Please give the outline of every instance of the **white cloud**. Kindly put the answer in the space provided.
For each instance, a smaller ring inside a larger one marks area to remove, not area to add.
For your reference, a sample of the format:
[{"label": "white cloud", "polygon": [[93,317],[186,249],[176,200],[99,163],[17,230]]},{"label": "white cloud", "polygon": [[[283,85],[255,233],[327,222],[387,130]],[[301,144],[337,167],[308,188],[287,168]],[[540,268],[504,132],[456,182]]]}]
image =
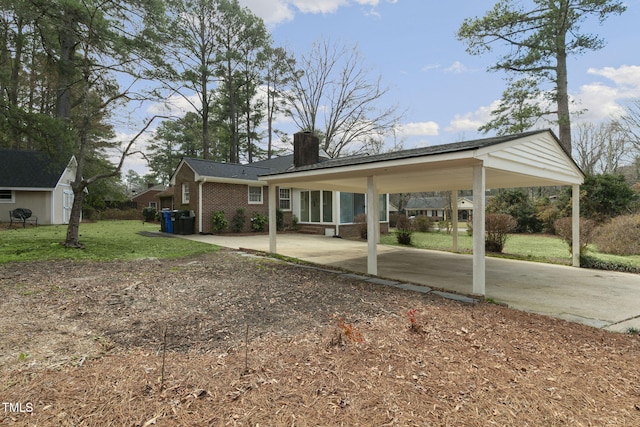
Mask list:
[{"label": "white cloud", "polygon": [[610,67],[599,69],[592,68],[588,70],[589,74],[604,77],[614,84],[611,85],[604,82],[594,82],[581,86],[579,91],[573,98],[578,102],[577,109],[586,109],[585,113],[580,116],[579,120],[597,121],[610,119],[623,113],[624,109],[623,104],[630,100],[640,98],[640,66],[629,66],[625,65],[618,68]]},{"label": "white cloud", "polygon": [[290,3],[298,9],[302,13],[321,13],[323,14],[336,12],[338,8],[347,4],[348,4],[348,0],[291,0]]},{"label": "white cloud", "polygon": [[588,73],[590,74],[603,76],[612,81],[621,89],[625,91],[630,91],[632,97],[636,97],[640,95],[640,66],[632,65],[630,66],[624,65],[618,68],[610,67],[599,69],[589,68]]},{"label": "white cloud", "polygon": [[[335,13],[341,7],[346,6],[350,3],[370,7],[365,13],[370,16],[380,16],[375,7],[379,5],[380,0],[240,0],[241,5],[247,7],[255,14],[263,19],[267,25],[274,25],[293,20],[296,12],[314,14],[322,14]],[[387,3],[393,4],[397,3],[397,0],[387,0]]]},{"label": "white cloud", "polygon": [[263,19],[267,25],[272,25],[293,20],[294,16],[294,12],[289,5],[290,2],[286,0],[271,0],[267,1],[263,0],[240,0],[240,5],[247,7],[256,15]]},{"label": "white cloud", "polygon": [[476,110],[476,111],[463,114],[456,114],[446,129],[449,132],[454,132],[477,131],[479,127],[480,127],[486,123],[491,119],[491,111],[498,107],[499,101],[497,100],[488,106],[483,106]]},{"label": "white cloud", "polygon": [[464,64],[459,61],[455,61],[452,65],[445,69],[445,71],[450,73],[459,74],[465,73],[470,71]]},{"label": "white cloud", "polygon": [[421,71],[426,72],[431,71],[429,70],[439,69],[441,66],[438,64],[430,64],[423,66],[421,69]]},{"label": "white cloud", "polygon": [[439,126],[436,122],[432,121],[426,122],[417,122],[401,124],[396,127],[396,131],[400,137],[422,136],[435,136],[439,134]]}]

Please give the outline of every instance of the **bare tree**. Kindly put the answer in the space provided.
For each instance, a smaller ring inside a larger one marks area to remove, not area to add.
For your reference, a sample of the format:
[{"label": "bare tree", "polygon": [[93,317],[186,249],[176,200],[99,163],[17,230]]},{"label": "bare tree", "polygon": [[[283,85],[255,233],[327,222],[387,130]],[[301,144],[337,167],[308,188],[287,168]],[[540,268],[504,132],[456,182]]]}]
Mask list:
[{"label": "bare tree", "polygon": [[[310,52],[299,59],[298,64],[302,71],[298,71],[287,100],[291,117],[299,128],[316,133],[322,139],[322,147],[330,157],[337,157],[346,153],[354,154],[364,152],[371,141],[380,140],[382,136],[390,132],[399,120],[396,107],[379,108],[378,104],[389,90],[382,86],[381,77],[371,79],[370,70],[363,68],[363,59],[355,46],[349,46],[335,42],[323,40],[314,43]],[[360,146],[355,148],[355,142],[360,142]]]},{"label": "bare tree", "polygon": [[637,98],[627,105],[625,113],[620,119],[620,123],[629,141],[634,147],[637,155],[640,155],[640,98]]},{"label": "bare tree", "polygon": [[591,174],[595,174],[604,173],[609,174],[616,173],[619,167],[629,158],[630,150],[630,145],[626,135],[620,123],[615,121],[601,123],[597,125],[592,123],[584,122],[577,125],[574,146],[575,160],[584,172]]}]

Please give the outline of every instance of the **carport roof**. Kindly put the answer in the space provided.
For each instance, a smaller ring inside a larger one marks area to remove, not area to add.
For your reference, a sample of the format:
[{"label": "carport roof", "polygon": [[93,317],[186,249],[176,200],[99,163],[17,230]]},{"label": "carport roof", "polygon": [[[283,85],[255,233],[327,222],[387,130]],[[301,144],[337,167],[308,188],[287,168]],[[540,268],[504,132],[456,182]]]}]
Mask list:
[{"label": "carport roof", "polygon": [[362,193],[367,191],[367,177],[376,176],[376,189],[378,193],[391,193],[448,190],[461,190],[473,188],[473,166],[485,166],[487,188],[543,186],[581,184],[585,176],[565,150],[551,130],[540,130],[513,135],[494,137],[367,156],[354,156],[334,159],[285,171],[262,174],[259,179],[275,185],[310,189],[335,190]]}]

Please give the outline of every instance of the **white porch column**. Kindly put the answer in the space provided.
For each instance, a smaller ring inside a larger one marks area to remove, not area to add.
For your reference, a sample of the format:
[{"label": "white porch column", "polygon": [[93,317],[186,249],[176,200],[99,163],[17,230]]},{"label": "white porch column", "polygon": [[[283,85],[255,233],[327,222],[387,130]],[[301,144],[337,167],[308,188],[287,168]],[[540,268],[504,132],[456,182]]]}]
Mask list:
[{"label": "white porch column", "polygon": [[368,246],[367,269],[367,273],[373,275],[377,275],[377,257],[376,224],[375,220],[378,215],[376,214],[377,198],[377,194],[375,186],[375,176],[367,176],[367,238]]},{"label": "white porch column", "polygon": [[580,220],[580,186],[576,184],[572,186],[572,265],[575,267],[580,267]]},{"label": "white porch column", "polygon": [[270,184],[268,187],[268,204],[269,216],[269,253],[276,253],[277,251],[276,239],[277,229],[276,196],[276,186]]},{"label": "white porch column", "polygon": [[485,275],[486,271],[485,252],[485,203],[486,177],[484,165],[481,164],[473,167],[473,194],[474,198],[473,217],[473,294],[485,296]]},{"label": "white porch column", "polygon": [[458,190],[451,190],[452,208],[452,252],[458,252],[458,204],[457,206]]}]

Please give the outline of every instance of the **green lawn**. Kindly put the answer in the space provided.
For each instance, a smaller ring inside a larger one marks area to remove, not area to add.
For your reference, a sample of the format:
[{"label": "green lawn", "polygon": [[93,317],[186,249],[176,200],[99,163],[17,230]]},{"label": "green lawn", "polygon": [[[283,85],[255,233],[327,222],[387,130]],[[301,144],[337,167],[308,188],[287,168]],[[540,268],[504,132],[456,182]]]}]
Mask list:
[{"label": "green lawn", "polygon": [[13,229],[0,229],[0,263],[39,260],[60,260],[64,259],[105,261],[114,260],[130,260],[144,258],[174,258],[215,251],[220,249],[213,245],[196,242],[179,238],[163,237],[147,237],[138,233],[147,231],[152,232],[159,231],[161,225],[137,221],[102,221],[94,223],[84,223],[80,225],[80,241],[86,245],[86,249],[73,249],[63,247],[60,243],[65,240],[67,226],[44,226]]},{"label": "green lawn", "polygon": [[[515,234],[509,236],[503,252],[500,256],[542,262],[566,264],[571,264],[571,256],[566,243],[560,237],[545,235]],[[452,251],[452,236],[443,232],[435,232],[425,233],[415,232],[412,236],[412,246],[417,248],[437,250]],[[599,253],[595,247],[590,246],[587,254],[603,261],[630,265],[640,268],[640,256],[618,256]],[[459,234],[458,241],[459,252],[466,253],[472,253],[472,237],[463,232]],[[381,244],[398,245],[395,234],[394,232],[381,236]]]}]

